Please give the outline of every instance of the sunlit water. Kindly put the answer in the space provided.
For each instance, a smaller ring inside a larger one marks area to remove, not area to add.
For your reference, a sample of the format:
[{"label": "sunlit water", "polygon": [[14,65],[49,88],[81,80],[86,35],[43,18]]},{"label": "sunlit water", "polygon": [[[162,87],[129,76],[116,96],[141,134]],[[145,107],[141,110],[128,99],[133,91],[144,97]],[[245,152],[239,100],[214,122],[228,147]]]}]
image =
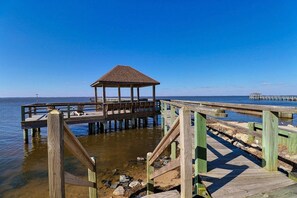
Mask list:
[{"label": "sunlit water", "polygon": [[[0,197],[18,197],[20,189],[24,190],[26,187],[35,186],[37,190],[43,190],[46,194],[47,184],[47,144],[46,146],[47,137],[46,128],[42,128],[41,136],[36,138],[27,145],[23,144],[23,138],[20,123],[20,106],[25,104],[36,103],[36,98],[0,98]],[[125,168],[130,160],[134,160],[139,156],[144,157],[148,151],[152,151],[161,139],[161,131],[158,127],[153,128],[150,121],[149,127],[144,129],[135,129],[88,136],[87,133],[88,128],[87,124],[76,125],[72,125],[71,128],[80,141],[89,153],[97,158],[98,172],[104,172],[105,170],[120,169]],[[275,101],[253,101],[248,99],[248,97],[168,97],[168,99],[178,99],[223,102],[265,104],[287,106],[297,106],[297,102]],[[84,175],[85,171],[80,164],[66,152],[65,169],[70,172],[74,172],[78,175]],[[37,102],[88,102],[90,98],[39,98]],[[229,112],[229,116],[226,120],[249,121],[261,122],[261,118]],[[285,124],[290,123],[296,125],[296,118],[294,117],[293,121],[281,121]],[[34,193],[29,196],[24,195],[24,197],[34,197]]]}]

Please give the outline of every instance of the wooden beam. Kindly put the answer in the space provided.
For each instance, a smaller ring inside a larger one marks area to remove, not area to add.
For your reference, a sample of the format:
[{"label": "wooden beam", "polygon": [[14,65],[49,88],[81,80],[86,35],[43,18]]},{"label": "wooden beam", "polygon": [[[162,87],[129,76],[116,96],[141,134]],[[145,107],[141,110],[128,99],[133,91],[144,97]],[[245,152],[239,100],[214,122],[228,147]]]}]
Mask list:
[{"label": "wooden beam", "polygon": [[[176,142],[172,142],[171,145],[171,154],[170,156],[171,160],[172,160],[176,159],[176,154],[177,146]],[[170,122],[171,126],[172,126],[176,118],[175,113],[175,108],[176,107],[172,106],[170,108]]]},{"label": "wooden beam", "polygon": [[262,111],[280,112],[287,113],[297,113],[297,107],[286,107],[278,106],[264,105],[246,104],[225,103],[213,102],[195,101],[189,101],[173,100],[173,102],[180,102],[186,104],[199,104],[211,107],[215,107],[229,109],[239,109],[243,110]]},{"label": "wooden beam", "polygon": [[81,178],[71,174],[67,172],[64,173],[65,179],[65,183],[73,185],[80,186],[93,187],[94,185],[94,183],[92,182],[87,181]]},{"label": "wooden beam", "polygon": [[181,169],[180,167],[181,177],[181,198],[187,198],[192,197],[192,140],[191,129],[190,131],[191,125],[191,121],[190,110],[185,107],[183,107],[180,112],[180,147],[181,145],[180,153]]},{"label": "wooden beam", "polygon": [[176,158],[178,159],[175,159],[171,161],[167,164],[161,168],[155,171],[154,172],[150,177],[151,179],[155,179],[155,178],[160,176],[166,173],[179,167],[180,167],[180,158]]},{"label": "wooden beam", "polygon": [[149,161],[150,166],[165,150],[172,142],[173,141],[177,138],[180,132],[179,123],[179,116],[175,121],[172,126],[168,132],[162,139],[155,149]]},{"label": "wooden beam", "polygon": [[149,163],[149,159],[152,157],[152,153],[147,153],[147,195],[154,194],[154,180],[150,177],[151,175],[154,171],[154,167]]},{"label": "wooden beam", "polygon": [[141,88],[137,87],[137,100],[139,103],[140,99],[140,89]]},{"label": "wooden beam", "polygon": [[121,102],[121,92],[120,85],[118,85],[118,102]]},{"label": "wooden beam", "polygon": [[57,110],[52,110],[48,115],[48,121],[47,119],[48,127],[48,167],[49,189],[49,197],[61,198],[65,198],[65,189],[64,166],[64,141],[63,124],[64,126],[63,119],[63,114]]},{"label": "wooden beam", "polygon": [[156,92],[155,85],[152,86],[152,91],[153,101],[155,104],[156,98]]},{"label": "wooden beam", "polygon": [[64,124],[64,131],[65,145],[68,150],[84,165],[89,169],[90,169],[93,171],[94,171],[94,167],[95,165],[93,161],[90,157],[87,152],[78,140],[74,135],[69,128],[65,122]]},{"label": "wooden beam", "polygon": [[133,85],[131,85],[130,88],[130,92],[131,102],[135,101],[134,100],[134,94]]},{"label": "wooden beam", "polygon": [[103,84],[102,89],[103,92],[102,97],[102,102],[105,103],[106,103],[106,88]]},{"label": "wooden beam", "polygon": [[262,145],[263,167],[269,171],[277,171],[278,165],[278,120],[277,113],[268,111],[263,111],[263,122],[262,141]]},{"label": "wooden beam", "polygon": [[95,93],[95,103],[99,102],[98,101],[97,87],[94,87]]},{"label": "wooden beam", "polygon": [[199,182],[199,173],[206,173],[207,171],[207,138],[206,119],[206,115],[195,112],[194,115],[194,138],[195,158],[195,167],[194,165],[195,171],[195,191],[197,195],[201,195],[204,190],[204,186],[200,183]]},{"label": "wooden beam", "polygon": [[92,160],[94,165],[93,169],[88,169],[88,178],[89,182],[92,182],[93,184],[93,185],[89,187],[89,198],[96,198],[98,197],[97,192],[97,182],[96,165],[96,159],[93,157],[91,157],[91,161]]}]

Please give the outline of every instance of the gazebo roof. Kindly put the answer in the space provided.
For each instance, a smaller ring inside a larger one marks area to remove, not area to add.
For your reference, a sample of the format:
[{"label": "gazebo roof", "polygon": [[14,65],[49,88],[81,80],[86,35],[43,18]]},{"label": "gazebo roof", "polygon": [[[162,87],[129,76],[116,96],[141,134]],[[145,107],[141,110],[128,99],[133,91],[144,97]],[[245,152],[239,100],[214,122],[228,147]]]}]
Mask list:
[{"label": "gazebo roof", "polygon": [[129,66],[126,66],[118,65],[111,70],[96,81],[90,85],[93,87],[100,87],[104,85],[104,86],[109,87],[118,87],[116,86],[125,87],[129,87],[132,85],[135,87],[142,87],[156,85],[160,84],[159,82],[151,78],[140,72]]}]

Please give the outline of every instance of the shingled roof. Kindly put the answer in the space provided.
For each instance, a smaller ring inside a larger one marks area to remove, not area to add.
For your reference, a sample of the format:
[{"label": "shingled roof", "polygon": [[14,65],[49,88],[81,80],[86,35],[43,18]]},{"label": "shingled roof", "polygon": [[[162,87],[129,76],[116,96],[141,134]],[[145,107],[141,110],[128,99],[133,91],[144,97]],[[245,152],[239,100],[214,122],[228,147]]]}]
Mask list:
[{"label": "shingled roof", "polygon": [[129,87],[132,85],[136,87],[142,87],[156,85],[160,84],[159,82],[151,78],[140,72],[129,66],[126,66],[118,65],[104,75],[99,79],[90,85],[93,87],[102,87],[100,86],[116,87],[120,85],[122,87]]}]

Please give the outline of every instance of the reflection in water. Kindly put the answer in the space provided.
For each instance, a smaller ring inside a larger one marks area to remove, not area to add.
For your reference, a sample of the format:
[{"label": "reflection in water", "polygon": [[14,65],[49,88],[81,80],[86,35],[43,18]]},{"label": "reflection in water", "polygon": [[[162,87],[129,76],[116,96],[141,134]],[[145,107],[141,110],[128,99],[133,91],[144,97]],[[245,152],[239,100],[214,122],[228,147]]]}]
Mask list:
[{"label": "reflection in water", "polygon": [[[129,160],[134,160],[139,156],[145,157],[147,152],[152,151],[161,139],[161,130],[157,128],[146,128],[144,129],[133,129],[117,132],[87,136],[82,136],[78,138],[79,140],[91,156],[95,156],[97,160],[97,171],[99,176],[114,169],[119,169],[123,170],[127,168]],[[23,159],[21,174],[15,175],[9,179],[7,189],[2,195],[4,197],[29,197],[48,196],[47,153],[47,141],[45,137],[39,136],[32,139],[32,143],[28,145],[24,145],[24,161]],[[65,170],[78,176],[87,177],[87,169],[66,150],[65,153]],[[80,130],[82,129],[73,127],[74,134],[78,134],[76,130]]]}]

